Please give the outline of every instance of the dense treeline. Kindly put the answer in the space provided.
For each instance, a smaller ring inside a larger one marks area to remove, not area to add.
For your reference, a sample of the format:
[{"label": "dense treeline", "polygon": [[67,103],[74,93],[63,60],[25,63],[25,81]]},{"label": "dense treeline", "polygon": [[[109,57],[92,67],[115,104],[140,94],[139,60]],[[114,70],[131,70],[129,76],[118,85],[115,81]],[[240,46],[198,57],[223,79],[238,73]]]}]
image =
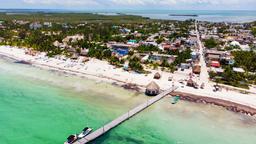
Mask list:
[{"label": "dense treeline", "polygon": [[94,57],[101,60],[103,59],[107,59],[111,57],[112,52],[107,47],[98,45],[94,45],[89,48],[88,56],[93,57]]},{"label": "dense treeline", "polygon": [[138,47],[137,50],[142,53],[147,52],[154,52],[159,51],[159,48],[157,46],[151,45],[142,45]]},{"label": "dense treeline", "polygon": [[235,66],[244,68],[246,70],[252,72],[256,72],[256,53],[251,51],[236,51],[232,52],[232,53],[235,58]]},{"label": "dense treeline", "polygon": [[[233,65],[228,66],[224,66],[225,70],[221,75],[219,75],[213,72],[210,72],[210,77],[214,79],[215,79],[216,82],[222,83],[238,87],[247,88],[249,87],[249,84],[256,84],[256,75],[254,74],[256,71],[256,53],[252,51],[233,51],[232,54],[233,55],[235,60],[235,64]],[[233,71],[233,67],[238,67],[242,68],[246,71],[245,73],[241,72],[237,72]]]},{"label": "dense treeline", "polygon": [[207,48],[211,49],[212,48],[216,48],[218,46],[218,42],[213,38],[209,38],[211,39],[206,39],[204,42],[204,46]]},{"label": "dense treeline", "polygon": [[253,28],[252,29],[252,33],[256,38],[256,27],[255,27]]},{"label": "dense treeline", "polygon": [[140,73],[144,72],[143,66],[141,65],[140,60],[137,56],[134,56],[130,58],[129,62],[129,66],[132,70]]},{"label": "dense treeline", "polygon": [[232,66],[228,66],[224,69],[226,70],[220,75],[217,74],[213,72],[208,73],[210,74],[210,78],[213,78],[215,82],[230,85],[237,87],[245,88],[247,89],[249,88],[249,84],[256,84],[256,75],[251,73],[245,72],[247,73],[243,73],[235,72],[233,71]]},{"label": "dense treeline", "polygon": [[87,21],[88,22],[114,22],[118,22],[122,23],[140,21],[144,21],[148,19],[140,16],[122,15],[111,16],[103,15],[88,13],[41,13],[37,12],[39,13],[32,13],[12,14],[0,13],[0,16],[1,20],[8,21],[10,21],[14,19],[18,20],[35,21],[45,22],[46,21],[52,22],[69,23],[79,23]]}]

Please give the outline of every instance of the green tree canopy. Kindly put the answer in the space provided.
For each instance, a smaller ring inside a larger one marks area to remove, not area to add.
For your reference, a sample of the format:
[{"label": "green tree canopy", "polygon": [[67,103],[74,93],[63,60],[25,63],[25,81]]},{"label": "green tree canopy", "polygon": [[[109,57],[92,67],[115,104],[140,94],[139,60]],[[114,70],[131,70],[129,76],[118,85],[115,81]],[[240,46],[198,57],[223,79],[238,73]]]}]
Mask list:
[{"label": "green tree canopy", "polygon": [[235,58],[235,66],[245,68],[247,71],[256,72],[256,53],[251,51],[236,51],[232,52],[232,53]]},{"label": "green tree canopy", "polygon": [[157,47],[153,45],[142,45],[137,48],[139,52],[149,52],[158,51],[159,50],[158,47]]},{"label": "green tree canopy", "polygon": [[143,68],[143,67],[140,62],[140,59],[137,57],[136,56],[132,57],[129,61],[129,68],[130,68],[135,71],[138,72],[142,73],[144,69]]},{"label": "green tree canopy", "polygon": [[252,33],[256,38],[256,27],[255,27],[253,28],[252,29]]},{"label": "green tree canopy", "polygon": [[205,47],[208,48],[214,48],[218,46],[218,42],[213,38],[211,38],[204,41],[204,43]]}]

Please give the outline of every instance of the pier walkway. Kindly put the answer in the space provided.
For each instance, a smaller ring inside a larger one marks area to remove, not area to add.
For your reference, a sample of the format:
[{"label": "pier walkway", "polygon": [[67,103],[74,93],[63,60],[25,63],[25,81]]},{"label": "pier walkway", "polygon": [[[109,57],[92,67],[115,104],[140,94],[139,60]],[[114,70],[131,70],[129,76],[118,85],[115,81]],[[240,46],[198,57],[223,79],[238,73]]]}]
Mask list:
[{"label": "pier walkway", "polygon": [[74,144],[85,144],[99,137],[118,125],[127,120],[135,115],[139,113],[148,107],[152,105],[166,96],[170,93],[176,90],[179,87],[173,87],[169,89],[165,91],[164,91],[160,94],[148,100],[144,103],[139,105],[133,109],[122,115],[116,119],[115,119],[109,123],[100,128],[83,138],[75,142]]}]

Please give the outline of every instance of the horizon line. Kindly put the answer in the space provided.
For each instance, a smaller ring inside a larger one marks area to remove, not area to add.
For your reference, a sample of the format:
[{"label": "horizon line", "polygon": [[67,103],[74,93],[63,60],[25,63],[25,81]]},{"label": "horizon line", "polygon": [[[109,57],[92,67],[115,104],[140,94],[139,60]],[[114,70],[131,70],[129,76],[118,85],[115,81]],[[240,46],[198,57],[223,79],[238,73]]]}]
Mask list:
[{"label": "horizon line", "polygon": [[88,9],[77,9],[61,8],[1,8],[0,6],[0,10],[55,10],[72,11],[89,11],[96,10],[94,11],[101,10],[102,11],[106,10],[104,11],[115,10],[139,10],[137,11],[144,10],[158,10],[179,11],[256,11],[256,10],[250,9],[252,10],[248,9],[224,9],[226,10],[222,9],[211,10],[203,9],[158,9],[150,8],[152,9],[144,8],[114,8],[108,9],[104,8]]}]

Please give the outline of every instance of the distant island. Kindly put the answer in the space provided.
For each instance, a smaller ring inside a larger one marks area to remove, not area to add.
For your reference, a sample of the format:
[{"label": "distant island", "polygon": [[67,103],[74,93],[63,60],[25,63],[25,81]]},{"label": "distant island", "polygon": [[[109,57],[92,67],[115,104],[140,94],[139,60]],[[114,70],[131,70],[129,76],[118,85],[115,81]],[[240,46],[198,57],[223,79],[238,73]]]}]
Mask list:
[{"label": "distant island", "polygon": [[200,15],[190,14],[169,14],[169,16],[180,16],[193,17],[198,17]]}]

